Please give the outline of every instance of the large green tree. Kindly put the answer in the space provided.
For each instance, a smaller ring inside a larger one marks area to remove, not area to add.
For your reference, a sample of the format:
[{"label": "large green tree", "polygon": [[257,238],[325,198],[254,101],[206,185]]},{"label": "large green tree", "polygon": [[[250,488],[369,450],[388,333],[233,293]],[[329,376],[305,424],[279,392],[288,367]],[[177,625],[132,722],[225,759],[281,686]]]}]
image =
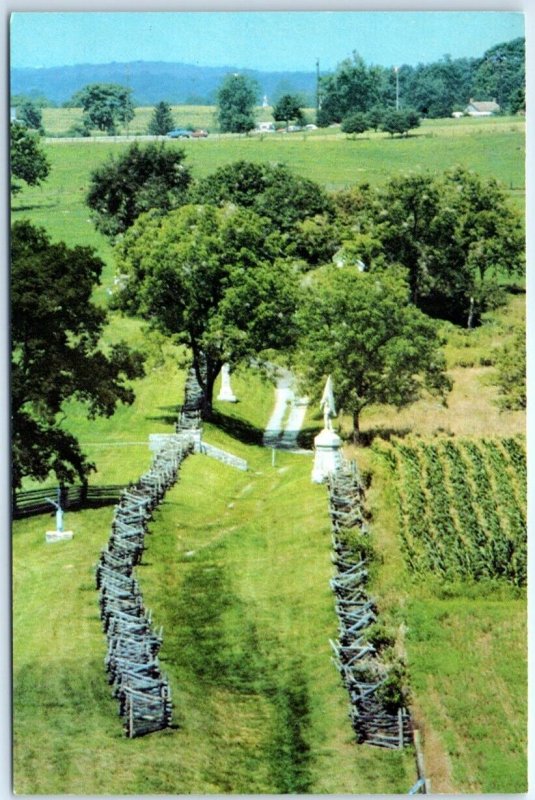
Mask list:
[{"label": "large green tree", "polygon": [[155,106],[148,128],[148,133],[154,135],[164,135],[173,129],[175,125],[171,107],[167,102],[162,101]]},{"label": "large green tree", "polygon": [[355,138],[355,135],[362,133],[369,129],[370,125],[369,120],[367,115],[360,112],[353,112],[342,119],[341,130]]},{"label": "large green tree", "polygon": [[279,164],[258,164],[241,160],[224,166],[205,178],[200,180],[192,193],[192,198],[199,203],[221,204],[229,202],[250,208],[269,220],[275,228],[284,233],[293,232],[295,224],[303,220],[317,215],[330,214],[332,206],[330,199],[324,189],[313,181],[294,174],[286,166]]},{"label": "large green tree", "polygon": [[393,137],[396,133],[402,135],[408,135],[408,131],[420,125],[420,119],[419,115],[416,111],[407,109],[400,110],[390,109],[384,113],[380,129],[388,133]]},{"label": "large green tree", "polygon": [[325,125],[334,122],[340,122],[349,114],[355,112],[366,112],[379,102],[381,98],[382,76],[382,69],[374,66],[368,67],[362,58],[357,53],[353,53],[353,57],[346,59],[339,64],[334,74],[326,76],[321,79],[321,109],[320,122]]},{"label": "large green tree", "polygon": [[39,135],[29,132],[25,126],[16,122],[10,124],[10,154],[11,190],[14,194],[22,190],[22,185],[16,181],[21,180],[31,186],[38,185],[47,178],[50,170],[50,163],[40,144]]},{"label": "large green tree", "polygon": [[355,231],[369,234],[380,246],[379,264],[402,264],[408,271],[412,302],[428,313],[463,324],[474,324],[482,312],[496,304],[500,298],[499,283],[503,275],[522,275],[524,260],[524,236],[521,217],[508,203],[503,191],[494,179],[485,179],[462,168],[454,168],[437,177],[430,174],[414,174],[393,178],[383,187],[373,192],[366,189],[346,194],[338,206],[347,239],[351,240]]},{"label": "large green tree", "polygon": [[292,267],[284,257],[284,247],[279,233],[266,231],[266,221],[250,210],[231,206],[221,207],[187,205],[162,217],[152,213],[141,216],[116,247],[118,268],[123,285],[116,304],[123,310],[149,320],[153,326],[190,348],[197,377],[205,398],[204,414],[210,415],[214,382],[223,363],[235,364],[259,356],[263,351],[285,347],[293,342],[297,279]]},{"label": "large green tree", "polygon": [[92,468],[75,437],[62,426],[62,405],[71,398],[87,403],[89,417],[113,414],[118,402],[131,403],[135,397],[127,381],[142,374],[142,359],[121,343],[113,345],[104,352],[99,343],[106,317],[105,311],[91,302],[92,292],[104,265],[89,247],[68,248],[63,242],[52,243],[43,229],[37,228],[25,220],[13,224],[11,236],[11,326],[12,348],[11,380],[13,448],[13,487],[18,488],[26,476],[43,481],[51,471],[60,482],[68,482],[77,477],[83,482]]},{"label": "large green tree", "polygon": [[37,130],[41,135],[44,131],[42,121],[42,113],[40,108],[34,103],[30,101],[25,101],[17,107],[17,121],[31,129]]},{"label": "large green tree", "polygon": [[484,54],[476,63],[474,72],[471,96],[483,100],[496,99],[503,111],[509,109],[520,89],[525,87],[525,39],[521,37],[510,41],[498,44],[490,48]]},{"label": "large green tree", "polygon": [[89,129],[95,128],[106,132],[111,135],[116,134],[119,122],[124,125],[134,118],[134,108],[131,96],[131,89],[117,84],[95,83],[86,86],[75,94],[72,99],[72,105],[83,107],[83,123]]},{"label": "large green tree", "polygon": [[108,159],[91,173],[89,189],[86,198],[87,205],[91,208],[93,219],[98,230],[112,238],[126,231],[140,214],[152,208],[167,211],[184,203],[191,178],[189,170],[183,163],[185,157],[183,149],[166,147],[162,141],[141,147],[135,142],[118,156],[110,155]]},{"label": "large green tree", "polygon": [[273,117],[275,121],[284,121],[288,129],[290,121],[294,120],[299,124],[303,123],[304,116],[301,108],[302,104],[298,96],[290,94],[284,94],[277,102],[273,109]]},{"label": "large green tree", "polygon": [[224,79],[217,92],[217,116],[221,132],[246,133],[255,127],[255,120],[254,111],[259,95],[259,85],[247,75],[231,74]]},{"label": "large green tree", "polygon": [[450,117],[455,107],[463,108],[467,103],[472,91],[473,67],[474,59],[452,59],[447,55],[440,60],[429,64],[420,64],[415,68],[405,72],[405,78],[403,88],[400,92],[404,105],[412,106],[425,116],[429,118]]},{"label": "large green tree", "polygon": [[372,403],[388,404],[400,408],[415,402],[425,390],[443,398],[452,386],[445,372],[445,359],[441,352],[436,323],[411,304],[407,282],[401,269],[370,273],[360,272],[354,267],[332,267],[322,270],[311,283],[298,315],[300,334],[296,363],[302,372],[307,390],[314,396],[321,392],[327,376],[332,375],[338,408],[352,417],[354,442],[358,442],[361,412]]}]

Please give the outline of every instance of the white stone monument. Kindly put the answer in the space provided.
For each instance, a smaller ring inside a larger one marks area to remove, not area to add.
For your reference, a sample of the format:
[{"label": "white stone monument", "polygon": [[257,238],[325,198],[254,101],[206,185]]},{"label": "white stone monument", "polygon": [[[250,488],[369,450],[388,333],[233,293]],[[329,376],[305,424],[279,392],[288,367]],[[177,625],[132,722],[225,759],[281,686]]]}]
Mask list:
[{"label": "white stone monument", "polygon": [[332,380],[329,375],[326,383],[320,404],[324,417],[324,429],[314,438],[314,463],[312,473],[312,482],[321,483],[340,468],[342,463],[341,440],[332,427],[332,418],[336,417]]},{"label": "white stone monument", "polygon": [[46,531],[45,536],[46,542],[54,542],[64,540],[71,540],[73,537],[73,531],[67,531],[63,530],[63,510],[61,507],[60,492],[58,489],[58,498],[56,502],[50,498],[46,498],[47,501],[56,508],[56,530],[52,531]]},{"label": "white stone monument", "polygon": [[230,368],[228,364],[223,364],[221,371],[221,387],[217,399],[223,401],[235,403],[237,399],[232,390],[230,382]]}]

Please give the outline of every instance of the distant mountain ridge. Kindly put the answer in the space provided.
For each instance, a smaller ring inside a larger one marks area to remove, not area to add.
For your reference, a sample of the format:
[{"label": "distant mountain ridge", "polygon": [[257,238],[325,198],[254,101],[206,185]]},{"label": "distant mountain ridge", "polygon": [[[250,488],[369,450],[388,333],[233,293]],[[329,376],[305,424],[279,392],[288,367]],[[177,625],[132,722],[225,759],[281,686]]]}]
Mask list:
[{"label": "distant mountain ridge", "polygon": [[235,67],[203,67],[183,63],[134,61],[129,63],[85,64],[48,68],[12,68],[11,73],[11,91],[12,95],[43,96],[59,105],[69,100],[76,91],[91,83],[116,83],[131,87],[135,105],[153,105],[162,100],[175,104],[191,103],[214,103],[217,89],[226,74],[240,72],[256,80],[260,87],[260,95],[267,95],[270,102],[288,92],[301,94],[312,105],[316,89],[316,75],[314,71],[308,72],[265,72],[258,70],[239,69]]}]

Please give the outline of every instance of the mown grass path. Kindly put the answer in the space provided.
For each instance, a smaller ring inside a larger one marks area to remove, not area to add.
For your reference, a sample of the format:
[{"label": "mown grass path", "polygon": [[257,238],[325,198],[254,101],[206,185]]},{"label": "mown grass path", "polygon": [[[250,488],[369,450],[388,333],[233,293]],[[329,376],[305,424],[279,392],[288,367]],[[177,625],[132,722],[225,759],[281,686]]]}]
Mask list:
[{"label": "mown grass path", "polygon": [[298,397],[294,392],[295,379],[290,371],[279,369],[275,390],[275,403],[263,434],[263,446],[287,449],[298,449],[298,438],[307,413],[308,398]]}]

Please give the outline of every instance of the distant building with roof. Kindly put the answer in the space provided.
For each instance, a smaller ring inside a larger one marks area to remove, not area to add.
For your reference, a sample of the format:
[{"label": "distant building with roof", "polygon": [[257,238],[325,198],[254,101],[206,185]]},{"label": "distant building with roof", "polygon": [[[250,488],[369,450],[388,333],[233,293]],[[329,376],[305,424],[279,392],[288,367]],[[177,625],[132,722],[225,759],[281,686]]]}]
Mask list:
[{"label": "distant building with roof", "polygon": [[471,98],[467,106],[463,111],[467,115],[476,117],[481,116],[489,116],[500,111],[500,107],[496,100],[488,101],[477,101]]}]

